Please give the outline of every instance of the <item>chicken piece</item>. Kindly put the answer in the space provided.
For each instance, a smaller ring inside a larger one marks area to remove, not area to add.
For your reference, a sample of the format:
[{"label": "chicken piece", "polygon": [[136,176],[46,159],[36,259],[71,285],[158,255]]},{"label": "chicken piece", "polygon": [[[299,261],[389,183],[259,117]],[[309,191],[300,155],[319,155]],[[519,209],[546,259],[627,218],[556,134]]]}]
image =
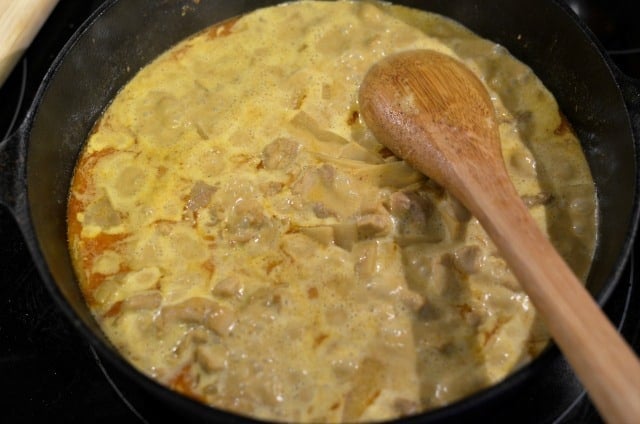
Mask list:
[{"label": "chicken piece", "polygon": [[161,317],[161,324],[163,327],[178,323],[182,323],[194,325],[201,325],[213,331],[221,336],[227,336],[232,330],[236,320],[235,314],[231,309],[221,305],[214,301],[205,298],[197,297],[193,297],[177,304],[166,306],[162,308]]},{"label": "chicken piece", "polygon": [[356,224],[359,239],[365,239],[379,237],[387,235],[392,230],[392,223],[388,216],[381,214],[368,214],[362,216],[357,219]]},{"label": "chicken piece", "polygon": [[278,138],[265,147],[262,152],[262,162],[265,168],[269,170],[281,169],[285,169],[291,165],[295,160],[298,154],[300,146],[297,142],[288,138]]}]

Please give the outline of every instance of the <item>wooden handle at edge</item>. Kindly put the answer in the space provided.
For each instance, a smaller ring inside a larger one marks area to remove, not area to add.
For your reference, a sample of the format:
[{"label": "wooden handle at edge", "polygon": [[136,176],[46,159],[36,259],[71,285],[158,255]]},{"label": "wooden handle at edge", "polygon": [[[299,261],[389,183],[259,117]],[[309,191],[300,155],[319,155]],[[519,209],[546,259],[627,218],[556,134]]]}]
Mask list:
[{"label": "wooden handle at edge", "polygon": [[0,39],[3,43],[0,43],[0,86],[3,84],[17,62],[21,57],[31,43],[53,9],[59,0],[0,0]]},{"label": "wooden handle at edge", "polygon": [[483,206],[485,211],[479,219],[500,250],[543,318],[554,340],[586,389],[591,399],[602,416],[608,423],[640,423],[640,362],[632,349],[617,331],[601,309],[537,225],[522,202],[514,202],[512,198],[508,208],[494,207],[496,202]]}]

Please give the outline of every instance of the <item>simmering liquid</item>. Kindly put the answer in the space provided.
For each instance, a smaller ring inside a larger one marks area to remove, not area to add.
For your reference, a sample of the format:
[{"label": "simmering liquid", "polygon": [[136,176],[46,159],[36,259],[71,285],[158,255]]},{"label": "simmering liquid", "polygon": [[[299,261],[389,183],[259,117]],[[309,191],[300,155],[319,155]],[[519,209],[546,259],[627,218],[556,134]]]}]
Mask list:
[{"label": "simmering liquid", "polygon": [[360,117],[357,96],[360,82],[371,65],[386,55],[409,49],[433,49],[462,61],[483,81],[492,97],[499,124],[503,155],[512,180],[535,218],[580,278],[587,275],[595,243],[596,203],[593,182],[579,143],[551,95],[533,73],[500,46],[483,39],[443,16],[389,4],[349,1],[324,2],[303,1],[262,9],[213,27],[179,43],[139,72],[118,94],[91,132],[76,168],[68,206],[69,245],[84,296],[107,337],[136,368],[165,385],[215,407],[263,419],[311,422],[371,421],[396,418],[443,406],[499,381],[538,354],[550,339],[534,308],[481,226],[447,191],[398,160],[374,138]]}]

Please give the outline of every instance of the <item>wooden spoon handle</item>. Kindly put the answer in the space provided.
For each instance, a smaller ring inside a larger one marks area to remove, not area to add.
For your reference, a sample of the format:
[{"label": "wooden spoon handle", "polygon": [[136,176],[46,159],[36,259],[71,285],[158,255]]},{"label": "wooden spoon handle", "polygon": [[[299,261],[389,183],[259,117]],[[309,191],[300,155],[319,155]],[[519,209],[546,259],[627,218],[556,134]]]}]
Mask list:
[{"label": "wooden spoon handle", "polygon": [[[468,199],[475,214],[494,241],[545,321],[550,333],[583,384],[604,419],[611,423],[640,423],[640,363],[634,353],[554,248],[536,223],[510,183],[499,178],[472,190],[484,190],[485,196]],[[477,205],[473,203],[485,202]]]},{"label": "wooden spoon handle", "polygon": [[0,86],[1,86],[17,62],[26,50],[58,1],[59,0],[0,0],[0,45]]},{"label": "wooden spoon handle", "polygon": [[640,423],[640,362],[535,222],[513,186],[504,165],[495,115],[490,97],[480,80],[464,65],[443,54],[427,50],[404,52],[384,59],[372,67],[364,78],[359,95],[362,115],[377,138],[398,156],[445,187],[475,215],[500,251],[540,314],[555,341],[586,388],[604,419],[612,423]]}]

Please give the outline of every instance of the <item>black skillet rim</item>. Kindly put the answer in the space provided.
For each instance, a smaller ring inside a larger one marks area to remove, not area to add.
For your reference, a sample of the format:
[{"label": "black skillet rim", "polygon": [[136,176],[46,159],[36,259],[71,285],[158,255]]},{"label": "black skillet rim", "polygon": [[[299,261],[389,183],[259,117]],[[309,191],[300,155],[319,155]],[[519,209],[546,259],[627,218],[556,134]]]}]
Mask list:
[{"label": "black skillet rim", "polygon": [[[97,352],[133,380],[162,398],[177,405],[180,409],[187,408],[201,418],[211,418],[216,417],[231,422],[262,422],[253,419],[215,409],[176,393],[142,374],[126,361],[93,332],[73,311],[52,277],[46,264],[31,222],[31,211],[25,195],[23,204],[18,202],[14,213],[40,273],[49,292],[71,322],[92,345],[97,348]],[[488,402],[499,398],[527,380],[532,375],[542,371],[551,358],[562,353],[553,344],[537,358],[529,364],[513,373],[502,381],[450,405],[412,417],[403,418],[404,423],[435,422],[477,410]],[[18,131],[19,142],[24,145],[21,150],[28,152],[31,128],[50,82],[54,78],[59,67],[64,61],[68,53],[83,36],[88,29],[110,8],[121,0],[107,0],[81,24],[57,55],[42,81]],[[639,196],[640,177],[636,166],[635,178],[634,203],[628,235],[618,257],[616,264],[605,285],[596,298],[601,306],[605,304],[618,283],[630,256],[637,230],[640,213]],[[550,0],[554,5],[562,10],[568,19],[576,25],[590,42],[610,72],[611,77],[621,94],[623,89],[620,79],[621,73],[611,59],[604,53],[605,49],[589,29],[566,4],[558,0]],[[635,155],[635,163],[638,164],[638,139],[640,135],[631,130]],[[629,121],[629,102],[626,98],[627,121]],[[629,128],[634,129],[630,121]]]}]

